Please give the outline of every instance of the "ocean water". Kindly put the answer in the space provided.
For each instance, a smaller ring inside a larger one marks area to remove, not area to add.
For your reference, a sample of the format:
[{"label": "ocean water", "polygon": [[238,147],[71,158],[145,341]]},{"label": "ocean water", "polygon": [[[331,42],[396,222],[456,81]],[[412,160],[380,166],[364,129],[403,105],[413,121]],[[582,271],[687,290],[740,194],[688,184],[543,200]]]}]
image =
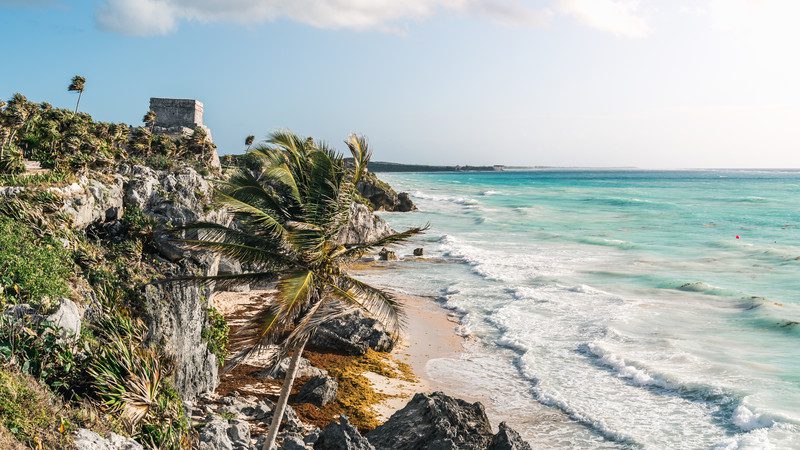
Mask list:
[{"label": "ocean water", "polygon": [[509,422],[538,448],[651,448],[690,449],[800,448],[800,172],[778,171],[536,171],[485,173],[380,174],[398,190],[410,192],[419,212],[382,214],[397,229],[430,222],[427,234],[397,250],[398,256],[410,255],[414,247],[424,247],[427,259],[402,258],[393,270],[366,273],[369,281],[409,293],[434,297],[461,318],[457,331],[470,339],[463,355],[430,361],[426,370],[464,395],[484,397],[492,414]]}]

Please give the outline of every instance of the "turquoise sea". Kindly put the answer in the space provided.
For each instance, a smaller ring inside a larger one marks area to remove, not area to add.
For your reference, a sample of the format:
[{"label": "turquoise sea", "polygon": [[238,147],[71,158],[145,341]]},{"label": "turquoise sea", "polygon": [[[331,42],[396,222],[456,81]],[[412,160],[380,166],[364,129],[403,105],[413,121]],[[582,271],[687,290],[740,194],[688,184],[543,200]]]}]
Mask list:
[{"label": "turquoise sea", "polygon": [[368,273],[369,281],[414,294],[432,296],[460,317],[459,333],[469,337],[463,356],[430,361],[426,371],[466,395],[479,394],[496,417],[507,419],[537,448],[654,448],[686,449],[800,448],[800,171],[627,171],[545,170],[524,172],[379,174],[399,191],[410,192],[419,212],[381,214],[396,229],[430,222],[431,229],[419,239],[398,249],[398,256],[410,255],[414,247],[424,247],[427,259],[420,261],[408,256],[394,264],[398,270]]}]

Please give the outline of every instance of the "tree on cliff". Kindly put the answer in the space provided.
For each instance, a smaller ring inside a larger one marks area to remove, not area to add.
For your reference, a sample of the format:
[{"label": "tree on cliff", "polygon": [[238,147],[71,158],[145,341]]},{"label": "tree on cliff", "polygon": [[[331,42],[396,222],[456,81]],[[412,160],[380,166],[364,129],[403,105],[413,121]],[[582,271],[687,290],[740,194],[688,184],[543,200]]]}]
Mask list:
[{"label": "tree on cliff", "polygon": [[[277,278],[277,294],[257,312],[235,338],[246,349],[231,361],[234,365],[253,353],[268,350],[273,367],[288,355],[292,356],[263,449],[271,449],[274,444],[304,347],[309,338],[320,324],[358,308],[380,321],[392,333],[399,333],[403,315],[400,304],[391,294],[353,278],[347,272],[348,265],[366,252],[407,239],[425,229],[415,228],[363,244],[344,246],[337,239],[341,231],[348,223],[355,190],[354,181],[361,175],[347,168],[341,155],[311,139],[304,140],[293,134],[280,132],[272,135],[265,145],[250,151],[261,163],[258,170],[241,169],[217,194],[218,201],[236,215],[238,224],[235,228],[213,223],[196,223],[180,230],[199,233],[200,239],[183,239],[184,243],[195,249],[211,250],[259,269],[253,273],[208,277],[195,277],[182,280],[212,281],[225,285],[249,283]],[[364,161],[363,155],[354,155],[357,160]]]},{"label": "tree on cliff", "polygon": [[76,114],[78,111],[80,101],[85,88],[85,84],[86,80],[83,76],[75,75],[72,79],[70,84],[68,87],[68,91],[73,92],[78,92],[78,97],[75,110]]},{"label": "tree on cliff", "polygon": [[150,130],[152,132],[157,118],[155,112],[151,110],[150,110],[144,115],[143,120],[143,122]]}]

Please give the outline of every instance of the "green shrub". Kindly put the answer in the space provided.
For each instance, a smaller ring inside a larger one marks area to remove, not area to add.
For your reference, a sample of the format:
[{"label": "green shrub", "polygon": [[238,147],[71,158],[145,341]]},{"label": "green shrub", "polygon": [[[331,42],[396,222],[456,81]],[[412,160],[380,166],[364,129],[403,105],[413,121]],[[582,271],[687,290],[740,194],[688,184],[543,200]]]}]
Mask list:
[{"label": "green shrub", "polygon": [[64,418],[52,401],[48,392],[40,387],[33,379],[11,369],[0,367],[0,426],[8,430],[15,439],[33,448],[63,448],[68,439],[67,429]]},{"label": "green shrub", "polygon": [[52,301],[61,296],[66,296],[70,293],[68,281],[74,271],[69,252],[58,242],[48,237],[40,238],[24,223],[0,216],[0,304],[5,300],[17,303],[26,302],[36,306],[50,307],[46,300]]},{"label": "green shrub", "polygon": [[85,376],[87,353],[84,341],[78,337],[71,339],[63,339],[59,328],[47,321],[37,321],[30,317],[17,319],[4,315],[0,315],[0,363],[16,366],[22,372],[39,380],[68,399],[81,397],[86,392]]},{"label": "green shrub", "polygon": [[208,321],[201,334],[202,338],[207,344],[209,350],[217,357],[218,363],[222,366],[228,354],[227,347],[228,343],[229,327],[224,317],[214,308],[210,307],[207,311],[208,315]]},{"label": "green shrub", "polygon": [[124,425],[139,442],[151,448],[168,449],[184,448],[190,428],[181,400],[168,378],[172,370],[172,363],[155,349],[144,347],[143,338],[146,330],[142,322],[116,313],[98,322],[93,328],[98,342],[104,344],[95,350],[94,358],[88,370],[95,396],[106,412],[120,418]]}]

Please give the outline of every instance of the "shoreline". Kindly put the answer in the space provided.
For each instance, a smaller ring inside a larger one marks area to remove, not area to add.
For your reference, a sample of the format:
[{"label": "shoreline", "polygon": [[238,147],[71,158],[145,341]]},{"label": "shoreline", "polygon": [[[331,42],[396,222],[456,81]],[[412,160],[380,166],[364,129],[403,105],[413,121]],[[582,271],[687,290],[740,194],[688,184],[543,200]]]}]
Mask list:
[{"label": "shoreline", "polygon": [[380,421],[384,421],[401,408],[418,392],[429,393],[436,391],[450,392],[449,386],[429,376],[427,370],[429,361],[439,358],[449,358],[456,357],[463,352],[466,339],[456,334],[454,330],[458,323],[454,317],[432,299],[424,297],[402,294],[395,294],[403,303],[406,314],[406,325],[399,343],[389,354],[393,358],[411,367],[417,381],[411,382],[396,378],[392,379],[370,373],[366,376],[372,383],[375,390],[390,397],[373,406]]}]

